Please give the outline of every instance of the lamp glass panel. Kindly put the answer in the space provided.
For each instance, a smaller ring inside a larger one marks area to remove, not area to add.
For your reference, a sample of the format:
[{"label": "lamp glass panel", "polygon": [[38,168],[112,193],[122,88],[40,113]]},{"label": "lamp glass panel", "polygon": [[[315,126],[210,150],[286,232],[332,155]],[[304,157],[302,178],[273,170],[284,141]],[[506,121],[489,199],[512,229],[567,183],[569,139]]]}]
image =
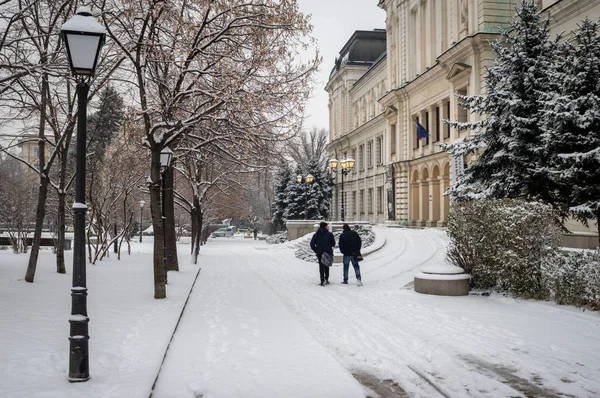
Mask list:
[{"label": "lamp glass panel", "polygon": [[302,182],[302,176],[300,175],[297,176],[297,181],[298,183]]},{"label": "lamp glass panel", "polygon": [[338,163],[337,159],[330,159],[329,162],[329,166],[334,169],[337,168],[338,164]]},{"label": "lamp glass panel", "polygon": [[348,162],[345,158],[345,160],[342,160],[341,165],[342,168],[344,169],[348,168]]},{"label": "lamp glass panel", "polygon": [[314,177],[312,175],[308,175],[306,178],[306,182],[308,183],[312,183],[314,181]]},{"label": "lamp glass panel", "polygon": [[72,63],[72,68],[77,71],[86,70],[91,71],[94,65],[99,47],[99,43],[102,37],[98,35],[89,35],[89,36],[78,34],[66,33],[68,43],[70,56]]},{"label": "lamp glass panel", "polygon": [[355,160],[351,158],[347,159],[347,168],[350,169],[354,168],[355,164]]},{"label": "lamp glass panel", "polygon": [[172,155],[172,153],[168,152],[161,152],[160,159],[160,163],[161,167],[169,167]]}]

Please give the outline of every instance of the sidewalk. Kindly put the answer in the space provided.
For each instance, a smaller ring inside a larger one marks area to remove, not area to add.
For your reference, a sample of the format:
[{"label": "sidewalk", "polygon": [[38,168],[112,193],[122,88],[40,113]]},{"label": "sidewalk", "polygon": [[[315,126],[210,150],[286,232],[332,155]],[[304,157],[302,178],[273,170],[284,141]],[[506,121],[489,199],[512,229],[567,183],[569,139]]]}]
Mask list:
[{"label": "sidewalk", "polygon": [[228,248],[224,242],[215,241],[203,248],[201,276],[195,286],[157,382],[153,398],[183,397],[226,398],[239,397],[304,397],[308,398],[331,397],[364,397],[363,388],[352,376],[305,328],[281,303],[274,293],[248,269],[247,261],[257,262],[261,259],[246,252],[236,253]]}]

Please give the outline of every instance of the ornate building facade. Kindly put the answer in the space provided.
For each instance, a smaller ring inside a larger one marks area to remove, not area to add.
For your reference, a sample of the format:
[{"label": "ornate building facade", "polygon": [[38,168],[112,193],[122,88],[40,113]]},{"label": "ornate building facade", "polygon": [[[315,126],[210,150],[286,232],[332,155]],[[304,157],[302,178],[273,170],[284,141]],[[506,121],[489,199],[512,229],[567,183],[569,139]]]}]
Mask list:
[{"label": "ornate building facade", "polygon": [[[380,200],[386,205],[385,220],[394,223],[419,226],[444,226],[449,212],[449,198],[442,195],[451,183],[453,176],[469,165],[471,159],[453,159],[437,145],[463,139],[469,132],[460,132],[443,123],[444,119],[474,122],[479,117],[460,106],[457,95],[472,95],[485,93],[485,67],[492,64],[496,56],[488,43],[498,37],[499,26],[506,26],[520,0],[380,0],[378,6],[386,12],[386,52],[374,64],[357,67],[337,62],[326,88],[330,95],[330,151],[333,156],[352,156],[356,149],[358,163],[367,145],[381,137],[383,148],[381,162],[374,165],[371,174],[366,170],[351,173],[347,191],[353,204],[354,192],[371,188],[385,196]],[[538,0],[538,7],[552,18],[552,34],[574,30],[579,22],[586,17],[597,20],[600,16],[600,2],[596,0]],[[358,212],[347,219],[381,222],[382,218]],[[417,139],[417,122],[429,132],[429,138]],[[351,41],[339,54],[342,58]]]}]

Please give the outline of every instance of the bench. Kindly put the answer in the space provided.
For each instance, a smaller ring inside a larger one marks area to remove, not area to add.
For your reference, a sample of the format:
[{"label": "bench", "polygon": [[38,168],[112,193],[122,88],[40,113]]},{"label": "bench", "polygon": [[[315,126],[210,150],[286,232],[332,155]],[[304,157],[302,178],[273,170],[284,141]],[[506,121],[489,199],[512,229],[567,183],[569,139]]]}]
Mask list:
[{"label": "bench", "polygon": [[[41,238],[40,245],[42,247],[55,247],[55,242],[53,238]],[[12,243],[10,237],[0,237],[0,246],[12,246]],[[65,239],[65,250],[71,250],[71,239]],[[32,244],[33,238],[28,237],[26,240],[26,246],[31,246]]]}]

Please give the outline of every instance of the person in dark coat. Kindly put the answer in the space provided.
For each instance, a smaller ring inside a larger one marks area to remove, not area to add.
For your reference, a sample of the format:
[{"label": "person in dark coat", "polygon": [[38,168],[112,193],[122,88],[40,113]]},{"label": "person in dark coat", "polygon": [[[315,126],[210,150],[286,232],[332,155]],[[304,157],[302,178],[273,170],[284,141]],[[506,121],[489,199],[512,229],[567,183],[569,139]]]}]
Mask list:
[{"label": "person in dark coat", "polygon": [[325,222],[321,222],[319,228],[312,237],[310,244],[311,249],[316,253],[318,259],[321,285],[322,286],[329,284],[328,277],[329,279],[329,267],[321,263],[321,257],[324,252],[326,252],[333,256],[333,248],[335,245],[335,239],[332,233],[328,229],[328,224]]},{"label": "person in dark coat", "polygon": [[258,239],[257,238],[258,231],[257,228],[254,228],[253,231],[254,240]]},{"label": "person in dark coat", "polygon": [[351,230],[348,224],[343,224],[343,231],[339,239],[339,248],[343,255],[343,284],[348,284],[348,271],[350,262],[352,262],[356,277],[359,286],[362,286],[362,284],[359,264],[356,258],[357,255],[360,251],[362,244],[360,237],[356,231]]}]

